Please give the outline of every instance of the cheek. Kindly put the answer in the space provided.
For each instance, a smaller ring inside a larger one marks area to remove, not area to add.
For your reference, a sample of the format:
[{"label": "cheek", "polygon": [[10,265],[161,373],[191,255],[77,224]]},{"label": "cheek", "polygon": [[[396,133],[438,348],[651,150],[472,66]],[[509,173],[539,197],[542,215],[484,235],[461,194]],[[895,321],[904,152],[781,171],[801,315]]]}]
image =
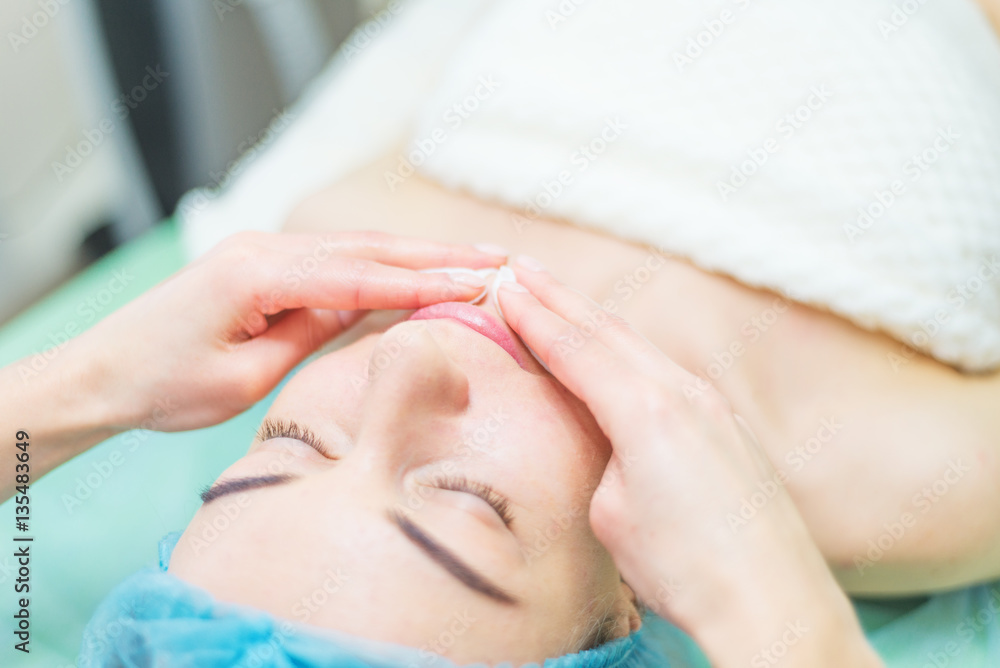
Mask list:
[{"label": "cheek", "polygon": [[210,509],[203,508],[196,514],[176,546],[171,558],[169,571],[180,577],[206,587],[219,579],[243,578],[245,570],[254,568],[254,564],[268,549],[269,541],[267,527],[272,523],[267,516],[266,509],[257,504],[255,497],[236,494],[216,500]]},{"label": "cheek", "polygon": [[570,422],[553,420],[548,416],[541,416],[532,420],[521,421],[504,430],[495,455],[504,460],[504,468],[512,473],[511,482],[529,494],[534,490],[548,497],[551,503],[561,506],[587,505],[603,474],[610,454],[603,437],[599,439]]}]

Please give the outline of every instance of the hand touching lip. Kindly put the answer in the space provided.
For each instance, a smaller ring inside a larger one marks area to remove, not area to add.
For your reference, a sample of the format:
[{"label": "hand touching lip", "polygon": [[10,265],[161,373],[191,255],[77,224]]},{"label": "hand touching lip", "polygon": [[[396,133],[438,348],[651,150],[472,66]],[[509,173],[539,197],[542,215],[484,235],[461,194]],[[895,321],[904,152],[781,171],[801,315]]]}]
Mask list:
[{"label": "hand touching lip", "polygon": [[523,368],[527,369],[524,359],[513,337],[509,332],[499,321],[484,310],[466,303],[458,302],[443,302],[419,309],[410,316],[409,320],[440,319],[453,319],[494,342],[503,349]]}]

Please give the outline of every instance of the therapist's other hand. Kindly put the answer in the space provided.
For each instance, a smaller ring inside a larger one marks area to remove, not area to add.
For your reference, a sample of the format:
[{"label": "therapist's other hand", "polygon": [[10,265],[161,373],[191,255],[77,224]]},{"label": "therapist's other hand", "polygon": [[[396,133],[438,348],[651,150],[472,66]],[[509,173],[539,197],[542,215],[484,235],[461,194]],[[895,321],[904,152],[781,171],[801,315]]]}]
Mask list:
[{"label": "therapist's other hand", "polygon": [[[725,398],[713,389],[684,392],[684,388],[700,387],[694,376],[679,366],[620,318],[613,316],[588,297],[559,283],[546,272],[517,267],[518,280],[530,293],[500,288],[499,300],[507,322],[550,368],[554,376],[586,404],[612,445],[611,459],[590,506],[590,521],[595,534],[611,553],[624,578],[643,602],[693,636],[715,665],[769,665],[763,653],[777,643],[785,665],[881,665],[864,639],[846,596],[841,592],[786,490],[774,481],[774,469],[746,424],[734,414]],[[739,517],[742,503],[765,487],[773,494],[749,521]]]},{"label": "therapist's other hand", "polygon": [[217,424],[241,412],[266,396],[296,364],[357,321],[369,309],[413,309],[443,301],[472,299],[483,290],[483,284],[462,284],[441,273],[419,273],[416,269],[438,267],[490,268],[501,264],[505,257],[461,245],[438,243],[371,232],[300,235],[245,232],[228,238],[208,253],[80,336],[78,345],[107,360],[109,371],[103,391],[121,429],[143,427],[163,431],[187,430]]}]

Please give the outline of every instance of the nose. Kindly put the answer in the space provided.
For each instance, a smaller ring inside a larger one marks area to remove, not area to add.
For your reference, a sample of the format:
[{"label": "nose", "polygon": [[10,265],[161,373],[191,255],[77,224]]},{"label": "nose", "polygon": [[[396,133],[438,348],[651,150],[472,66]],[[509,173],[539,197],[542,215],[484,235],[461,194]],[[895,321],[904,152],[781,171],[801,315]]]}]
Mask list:
[{"label": "nose", "polygon": [[370,461],[373,467],[378,460],[381,466],[412,466],[439,456],[450,447],[457,447],[461,440],[461,419],[469,404],[469,379],[459,365],[450,359],[428,330],[427,321],[409,321],[390,329],[379,339],[371,353],[371,379],[364,397],[354,455]]}]

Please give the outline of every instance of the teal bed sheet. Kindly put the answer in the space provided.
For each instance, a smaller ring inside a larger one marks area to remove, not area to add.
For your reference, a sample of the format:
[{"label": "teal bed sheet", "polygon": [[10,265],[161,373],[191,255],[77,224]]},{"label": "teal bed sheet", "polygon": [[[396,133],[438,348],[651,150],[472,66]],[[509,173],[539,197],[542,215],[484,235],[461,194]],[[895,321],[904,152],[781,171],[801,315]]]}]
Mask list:
[{"label": "teal bed sheet", "polygon": [[[75,666],[84,627],[100,599],[129,573],[157,562],[156,543],[165,533],[185,527],[200,504],[197,493],[246,451],[269,401],[215,428],[176,434],[134,431],[106,441],[32,484],[32,617],[31,653],[27,657],[12,648],[13,580],[11,540],[14,506],[9,502],[0,506],[0,607],[2,611],[0,667],[67,668]],[[97,305],[102,317],[131,300],[183,266],[184,257],[176,224],[167,222],[112,253],[0,329],[0,366],[49,347],[53,337],[74,323],[83,329],[100,319],[91,315]],[[106,287],[116,272],[128,279],[124,290],[107,303]]]},{"label": "teal bed sheet", "polygon": [[[0,548],[0,586],[3,615],[0,666],[73,668],[84,626],[101,598],[125,576],[157,561],[156,543],[164,533],[184,528],[200,504],[196,494],[245,451],[273,395],[250,411],[214,428],[176,434],[130,432],[100,444],[32,485],[32,631],[30,656],[12,650],[13,551]],[[925,598],[854,601],[869,638],[890,667],[983,668],[1000,666],[1000,582]],[[184,258],[177,224],[168,221],[111,254],[0,329],[0,366],[46,348],[73,322],[82,329],[134,298],[183,266]],[[687,639],[666,625],[654,624],[674,655],[693,665],[708,665]],[[125,289],[104,305],[100,304],[102,292],[117,271],[130,277]],[[14,509],[9,502],[0,507],[0,540],[10,546]]]}]

